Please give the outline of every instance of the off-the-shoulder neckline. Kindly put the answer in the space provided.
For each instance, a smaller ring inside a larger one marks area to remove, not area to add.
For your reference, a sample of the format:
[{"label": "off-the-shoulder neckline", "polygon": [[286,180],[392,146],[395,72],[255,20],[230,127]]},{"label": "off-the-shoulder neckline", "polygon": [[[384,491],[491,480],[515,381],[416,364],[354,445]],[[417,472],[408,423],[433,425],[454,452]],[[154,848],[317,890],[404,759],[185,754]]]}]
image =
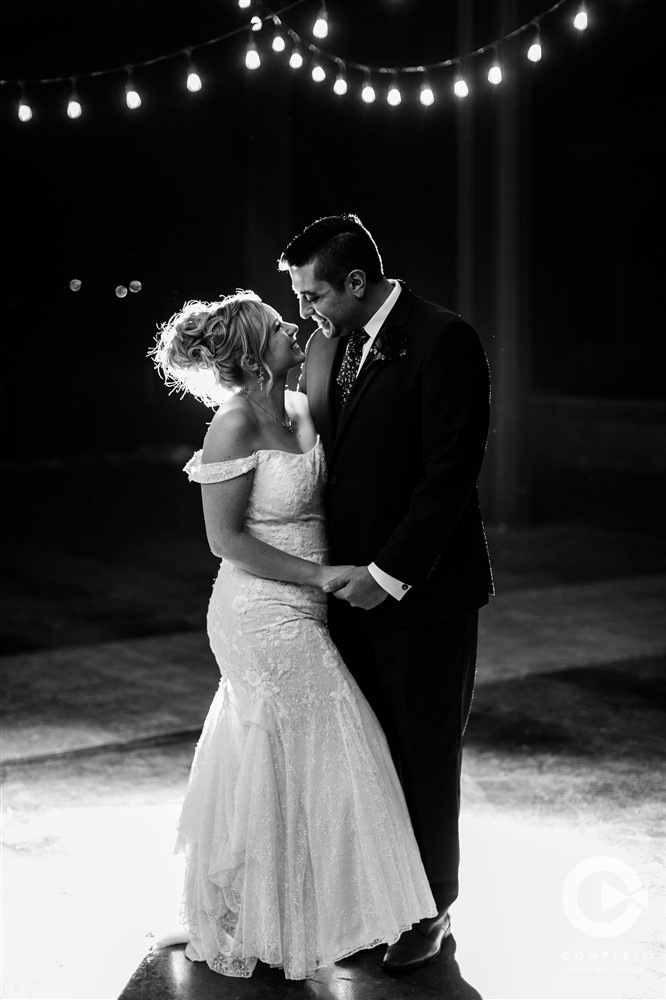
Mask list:
[{"label": "off-the-shoulder neckline", "polygon": [[[255,455],[263,453],[274,453],[288,455],[295,457],[303,457],[312,453],[319,443],[320,439],[319,433],[313,446],[305,452],[290,452],[280,449],[272,448],[274,449],[267,448],[257,449],[248,455],[237,459],[226,460],[228,461],[243,461],[248,459]],[[226,464],[226,462],[209,462],[205,463],[200,460],[199,463],[202,468],[217,465]],[[201,448],[199,454],[203,453]]]}]

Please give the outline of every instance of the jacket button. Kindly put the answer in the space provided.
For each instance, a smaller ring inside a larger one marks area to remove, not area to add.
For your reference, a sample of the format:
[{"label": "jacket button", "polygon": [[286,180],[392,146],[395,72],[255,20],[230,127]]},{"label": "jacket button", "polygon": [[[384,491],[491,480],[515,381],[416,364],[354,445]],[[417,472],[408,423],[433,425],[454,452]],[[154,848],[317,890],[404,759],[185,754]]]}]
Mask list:
[{"label": "jacket button", "polygon": [[329,485],[335,485],[337,481],[337,476],[333,475],[329,478]]}]

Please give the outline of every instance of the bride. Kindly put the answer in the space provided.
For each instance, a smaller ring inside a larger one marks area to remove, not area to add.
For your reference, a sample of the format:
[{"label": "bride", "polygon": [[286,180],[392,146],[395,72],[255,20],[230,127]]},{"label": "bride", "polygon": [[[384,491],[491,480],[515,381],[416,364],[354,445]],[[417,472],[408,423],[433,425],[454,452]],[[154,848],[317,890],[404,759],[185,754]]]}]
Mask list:
[{"label": "bride", "polygon": [[322,499],[326,473],[323,449],[310,418],[306,395],[285,390],[287,373],[305,359],[296,339],[297,329],[252,292],[238,292],[217,302],[190,302],[161,327],[152,355],[165,380],[217,408],[202,446],[184,468],[190,479],[201,484],[206,531],[211,551],[222,560],[210,600],[207,621],[209,640],[222,677],[197,746],[178,828],[177,849],[186,856],[183,914],[188,940],[186,955],[227,976],[250,977],[258,959],[283,970],[286,978],[298,980],[357,951],[396,941],[404,929],[437,913],[384,734],[327,632],[325,584],[344,568],[326,565],[327,545]]}]

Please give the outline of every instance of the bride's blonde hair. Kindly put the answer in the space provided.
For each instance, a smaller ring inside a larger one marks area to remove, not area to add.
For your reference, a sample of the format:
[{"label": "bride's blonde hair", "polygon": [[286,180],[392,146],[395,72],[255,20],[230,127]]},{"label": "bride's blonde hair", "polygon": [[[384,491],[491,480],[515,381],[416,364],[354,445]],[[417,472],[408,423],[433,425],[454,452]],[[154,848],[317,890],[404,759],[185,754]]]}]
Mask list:
[{"label": "bride's blonde hair", "polygon": [[238,290],[235,294],[210,302],[198,300],[189,301],[165,323],[160,326],[155,347],[149,352],[167,385],[191,394],[209,406],[218,406],[228,394],[243,386],[248,376],[256,380],[265,372],[269,375],[267,389],[272,385],[272,374],[264,359],[264,353],[270,330],[270,318],[260,297],[250,290]]}]

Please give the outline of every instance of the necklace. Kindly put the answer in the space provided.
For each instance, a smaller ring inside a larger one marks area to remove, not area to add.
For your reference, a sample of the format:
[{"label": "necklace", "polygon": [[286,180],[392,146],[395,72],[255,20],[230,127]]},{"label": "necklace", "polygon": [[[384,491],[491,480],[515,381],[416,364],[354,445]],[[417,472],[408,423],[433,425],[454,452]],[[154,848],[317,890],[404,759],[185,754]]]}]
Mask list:
[{"label": "necklace", "polygon": [[293,427],[291,418],[287,417],[286,421],[281,420],[277,417],[269,410],[250,397],[246,390],[240,390],[240,394],[244,395],[248,400],[272,418],[290,433],[293,433]]}]

